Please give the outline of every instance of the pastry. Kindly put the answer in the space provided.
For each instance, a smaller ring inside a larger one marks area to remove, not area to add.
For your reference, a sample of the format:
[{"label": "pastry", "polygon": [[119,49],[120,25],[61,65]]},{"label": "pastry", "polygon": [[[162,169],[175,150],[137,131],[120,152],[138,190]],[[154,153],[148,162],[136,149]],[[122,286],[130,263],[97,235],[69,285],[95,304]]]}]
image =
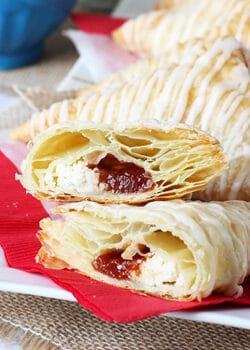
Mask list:
[{"label": "pastry", "polygon": [[60,122],[75,120],[77,119],[78,111],[78,104],[76,99],[66,99],[61,102],[57,102],[52,104],[49,109],[34,114],[31,119],[28,120],[23,124],[19,126],[11,131],[11,136],[13,139],[27,143],[32,139],[38,134],[45,130],[49,127]]},{"label": "pastry", "polygon": [[196,37],[210,39],[215,39],[227,35],[234,36],[248,48],[250,48],[250,4],[248,0],[201,0],[194,6],[189,6],[181,7],[177,9],[153,11],[143,14],[136,18],[129,20],[113,32],[113,38],[120,46],[141,56],[146,56],[157,55],[170,49],[178,42],[186,41]]},{"label": "pastry", "polygon": [[211,48],[193,62],[182,64],[169,64],[149,72],[142,77],[123,85],[116,89],[93,94],[87,98],[80,98],[53,105],[50,109],[34,116],[28,127],[24,130],[24,135],[32,135],[43,131],[48,125],[69,119],[88,121],[99,123],[110,123],[140,119],[153,119],[166,120],[174,124],[183,123],[192,125],[211,134],[219,140],[223,147],[227,158],[228,168],[222,176],[211,181],[206,191],[198,194],[199,198],[205,200],[220,200],[233,199],[250,200],[249,158],[250,130],[250,120],[249,116],[250,104],[250,79],[247,52],[242,49],[233,49],[232,42],[228,40],[215,41]]},{"label": "pastry", "polygon": [[131,82],[144,76],[150,72],[170,63],[176,63],[180,64],[187,63],[194,63],[196,60],[214,47],[220,47],[222,52],[228,57],[230,55],[241,55],[240,51],[244,52],[242,58],[246,56],[247,64],[249,64],[249,54],[239,41],[238,41],[233,37],[223,37],[225,38],[220,38],[214,41],[210,41],[202,39],[192,39],[182,43],[178,42],[172,49],[161,54],[138,60],[136,63],[131,64],[127,67],[113,74],[108,78],[101,82],[94,84],[89,87],[81,89],[78,93],[78,97],[88,96],[96,92],[102,92],[114,90],[120,87],[125,83]]},{"label": "pastry", "polygon": [[160,202],[152,202],[142,206],[130,206],[125,204],[115,205],[104,205],[92,202],[81,202],[57,207],[55,212],[63,215],[64,220],[43,219],[40,224],[41,230],[38,235],[42,245],[36,260],[47,268],[58,269],[66,268],[75,270],[99,281],[105,282],[120,287],[125,287],[137,292],[150,294],[168,299],[190,301],[195,299],[200,300],[207,297],[213,292],[217,292],[236,297],[242,295],[243,289],[241,285],[245,278],[250,272],[250,203],[241,201],[213,202],[208,203],[175,200]]},{"label": "pastry", "polygon": [[156,2],[156,3],[153,7],[153,9],[157,10],[162,9],[172,9],[183,8],[187,6],[197,6],[197,0],[160,0]]},{"label": "pastry", "polygon": [[27,157],[22,164],[22,175],[20,179],[26,190],[38,198],[61,201],[78,201],[86,199],[104,203],[144,203],[152,200],[182,198],[197,190],[204,189],[209,181],[216,176],[222,174],[225,164],[225,160],[219,143],[207,134],[196,129],[181,125],[177,126],[168,126],[165,122],[149,121],[143,122],[123,123],[112,126],[101,124],[74,122],[56,125],[37,137]]},{"label": "pastry", "polygon": [[[183,102],[178,93],[180,89],[179,85],[190,76],[195,76],[189,83],[188,90],[194,89],[197,96],[206,103],[209,99],[212,88],[216,86],[218,78],[221,84],[216,88],[222,91],[232,89],[241,90],[250,94],[249,77],[250,56],[248,51],[236,40],[232,37],[225,37],[209,43],[197,40],[177,45],[175,50],[171,57],[172,62],[164,64],[166,55],[159,56],[147,61],[133,65],[126,70],[120,72],[113,76],[106,82],[93,86],[88,94],[86,89],[82,97],[75,99],[70,99],[55,103],[50,108],[39,113],[35,113],[31,119],[11,132],[11,137],[19,141],[27,142],[52,125],[63,121],[82,120],[101,122],[111,122],[125,120],[130,118],[137,119],[142,119],[146,117],[155,118],[152,111],[152,106],[158,104],[159,98],[165,102],[157,107],[157,119],[166,118],[169,109],[173,110],[175,106]],[[198,102],[194,97],[189,102],[190,106]],[[176,93],[169,94],[169,84],[173,89]],[[177,76],[178,80],[173,82],[172,74]],[[199,80],[204,80],[203,87],[199,84]],[[177,64],[180,59],[181,63]]]}]

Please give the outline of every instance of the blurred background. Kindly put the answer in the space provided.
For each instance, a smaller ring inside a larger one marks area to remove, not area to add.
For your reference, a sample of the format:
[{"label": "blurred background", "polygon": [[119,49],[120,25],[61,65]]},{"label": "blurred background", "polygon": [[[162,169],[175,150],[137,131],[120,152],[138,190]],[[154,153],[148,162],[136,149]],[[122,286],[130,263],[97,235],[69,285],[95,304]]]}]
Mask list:
[{"label": "blurred background", "polygon": [[51,34],[62,24],[72,11],[79,12],[85,12],[109,14],[117,3],[117,0],[10,0],[0,0],[0,70],[5,70],[12,69],[31,64],[39,59],[43,55],[45,40]]},{"label": "blurred background", "polygon": [[[110,13],[118,2],[120,0],[78,0],[76,4],[75,9],[77,11],[84,11],[95,12]],[[137,0],[133,0],[135,1]]]}]

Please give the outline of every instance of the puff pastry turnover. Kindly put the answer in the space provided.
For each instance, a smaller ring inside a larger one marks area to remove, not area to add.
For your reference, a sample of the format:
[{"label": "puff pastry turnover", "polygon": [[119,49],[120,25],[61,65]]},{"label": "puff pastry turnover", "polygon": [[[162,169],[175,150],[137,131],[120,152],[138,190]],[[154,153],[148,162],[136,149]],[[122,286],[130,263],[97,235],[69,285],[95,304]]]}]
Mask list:
[{"label": "puff pastry turnover", "polygon": [[228,39],[217,41],[206,51],[193,62],[182,64],[169,64],[149,72],[142,77],[110,91],[93,94],[87,98],[81,98],[74,100],[66,100],[62,103],[55,104],[48,110],[35,116],[25,129],[24,134],[29,137],[43,131],[50,125],[66,120],[76,120],[93,121],[97,123],[113,123],[117,121],[132,121],[136,119],[152,119],[167,120],[174,124],[181,123],[192,125],[211,134],[219,140],[224,149],[229,166],[222,176],[210,182],[207,190],[198,196],[202,199],[214,199],[218,200],[235,199],[250,200],[249,158],[250,130],[250,120],[249,116],[250,104],[250,81],[247,51],[234,46],[235,42]]},{"label": "puff pastry turnover", "polygon": [[[250,93],[249,80],[250,54],[234,37],[224,37],[210,42],[198,39],[176,44],[175,50],[131,65],[126,69],[118,72],[103,82],[95,85],[88,89],[83,89],[82,96],[76,99],[70,99],[55,103],[47,110],[34,114],[32,118],[22,125],[11,132],[13,138],[20,141],[27,142],[34,137],[52,125],[61,122],[75,120],[83,120],[101,122],[109,122],[125,120],[129,118],[135,119],[154,118],[151,111],[151,106],[158,103],[160,93],[164,98],[164,106],[159,105],[157,115],[159,116],[164,110],[165,114],[176,105],[182,102],[179,92],[180,81],[172,81],[172,73],[178,74],[179,80],[185,80],[190,76],[187,93],[192,95],[189,102],[190,105],[196,102],[194,97],[200,96],[206,104],[206,99],[210,94],[210,90],[217,85],[218,90],[221,84],[221,90],[238,89]],[[163,88],[167,83],[177,92],[172,94],[167,90],[166,96]],[[200,89],[200,80],[205,80],[207,86]],[[195,95],[189,90],[195,88]]]},{"label": "puff pastry turnover", "polygon": [[216,140],[203,132],[184,126],[169,127],[164,123],[152,122],[121,124],[116,126],[88,123],[65,123],[51,128],[37,138],[26,159],[23,163],[21,181],[25,188],[36,197],[62,201],[76,201],[87,199],[99,202],[130,203],[142,203],[152,200],[180,198],[205,187],[211,178],[221,174],[224,168],[225,162],[221,147]]},{"label": "puff pastry turnover", "polygon": [[140,207],[125,205],[103,205],[92,202],[80,202],[56,208],[57,212],[64,216],[65,221],[59,220],[43,219],[40,224],[41,230],[38,236],[42,244],[36,260],[48,268],[64,268],[73,269],[97,280],[121,287],[170,299],[184,300],[188,301],[208,297],[213,291],[236,297],[242,294],[242,283],[250,271],[250,203],[241,201],[213,202],[206,203],[176,200],[163,202],[152,202]]},{"label": "puff pastry turnover", "polygon": [[194,6],[187,6],[174,8],[171,10],[164,10],[152,11],[130,20],[125,23],[113,32],[113,37],[116,42],[124,48],[142,56],[147,55],[154,55],[170,49],[175,44],[179,41],[185,41],[197,37],[209,39],[215,39],[226,35],[230,35],[234,36],[247,47],[250,48],[250,39],[249,35],[250,25],[250,4],[248,0],[201,0]]},{"label": "puff pastry turnover", "polygon": [[239,41],[233,37],[224,37],[211,41],[198,38],[178,43],[171,49],[161,54],[138,60],[136,63],[131,64],[127,67],[113,74],[107,79],[101,82],[82,89],[78,92],[77,96],[81,97],[85,96],[86,98],[90,95],[96,92],[105,93],[105,90],[108,91],[114,90],[120,87],[125,83],[129,83],[143,77],[151,71],[158,69],[165,66],[170,63],[174,63],[183,64],[188,63],[194,64],[198,59],[209,51],[217,50],[217,54],[224,55],[225,60],[229,57],[236,57],[242,59],[243,63],[250,67],[250,57],[249,53]]}]

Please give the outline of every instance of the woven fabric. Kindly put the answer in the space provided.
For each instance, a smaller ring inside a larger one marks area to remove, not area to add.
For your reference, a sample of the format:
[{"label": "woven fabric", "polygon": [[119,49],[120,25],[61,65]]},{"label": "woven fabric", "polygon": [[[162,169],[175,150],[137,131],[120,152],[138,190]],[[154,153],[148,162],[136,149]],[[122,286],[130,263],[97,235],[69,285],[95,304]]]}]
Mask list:
[{"label": "woven fabric", "polygon": [[44,52],[40,60],[32,65],[29,66],[7,71],[0,71],[0,90],[8,91],[12,85],[19,85],[29,87],[38,85],[48,89],[56,88],[63,78],[68,72],[76,60],[78,56],[73,44],[69,39],[62,35],[63,30],[72,27],[72,22],[68,19],[60,28],[47,39]]},{"label": "woven fabric", "polygon": [[[222,349],[233,350],[240,349],[248,350],[250,342],[250,332],[240,329],[204,323],[171,318],[164,316],[154,317],[150,319],[129,324],[108,323],[100,320],[80,307],[77,303],[52,299],[47,299],[32,296],[2,292],[0,295],[0,319],[6,324],[10,323],[18,329],[18,327],[29,333],[30,338],[34,335],[38,336],[45,341],[50,342],[42,348],[52,349],[52,346],[65,350],[110,350],[154,350],[167,349],[198,350]],[[24,337],[22,332],[20,338]]]}]

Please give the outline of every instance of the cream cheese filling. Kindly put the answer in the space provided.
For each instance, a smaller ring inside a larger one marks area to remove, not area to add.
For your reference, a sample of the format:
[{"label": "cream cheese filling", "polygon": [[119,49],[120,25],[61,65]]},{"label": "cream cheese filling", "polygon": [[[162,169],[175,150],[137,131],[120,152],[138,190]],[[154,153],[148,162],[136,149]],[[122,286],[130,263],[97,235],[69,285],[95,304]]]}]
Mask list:
[{"label": "cream cheese filling", "polygon": [[45,172],[44,180],[45,186],[53,190],[56,188],[60,189],[63,193],[88,193],[99,192],[100,190],[98,185],[99,181],[99,174],[93,170],[88,168],[85,162],[81,161],[71,164],[59,163],[53,166],[53,171]]},{"label": "cream cheese filling", "polygon": [[191,264],[188,268],[183,267],[177,260],[173,259],[168,259],[160,254],[155,253],[151,255],[145,260],[141,262],[140,267],[140,272],[139,274],[133,271],[131,272],[130,277],[130,281],[141,287],[142,289],[149,290],[160,290],[163,294],[167,293],[171,293],[171,291],[175,290],[176,295],[183,293],[187,295],[190,293],[193,284],[195,280],[195,275],[196,271],[195,264]]},{"label": "cream cheese filling", "polygon": [[169,283],[171,284],[176,282],[178,278],[178,270],[175,261],[163,259],[161,255],[156,253],[150,256],[144,261],[141,262],[140,267],[140,273],[139,275],[133,272],[131,274],[131,280],[138,282],[143,285],[152,287],[155,286],[160,286]]},{"label": "cream cheese filling", "polygon": [[72,161],[63,162],[56,160],[51,163],[48,169],[44,174],[44,186],[49,190],[55,191],[56,188],[58,192],[71,193],[75,195],[80,195],[83,193],[100,193],[103,189],[104,184],[99,184],[99,173],[98,169],[92,169],[88,167],[88,164],[98,164],[102,158],[106,156],[106,152],[96,152],[88,155],[87,159],[80,159]]}]

